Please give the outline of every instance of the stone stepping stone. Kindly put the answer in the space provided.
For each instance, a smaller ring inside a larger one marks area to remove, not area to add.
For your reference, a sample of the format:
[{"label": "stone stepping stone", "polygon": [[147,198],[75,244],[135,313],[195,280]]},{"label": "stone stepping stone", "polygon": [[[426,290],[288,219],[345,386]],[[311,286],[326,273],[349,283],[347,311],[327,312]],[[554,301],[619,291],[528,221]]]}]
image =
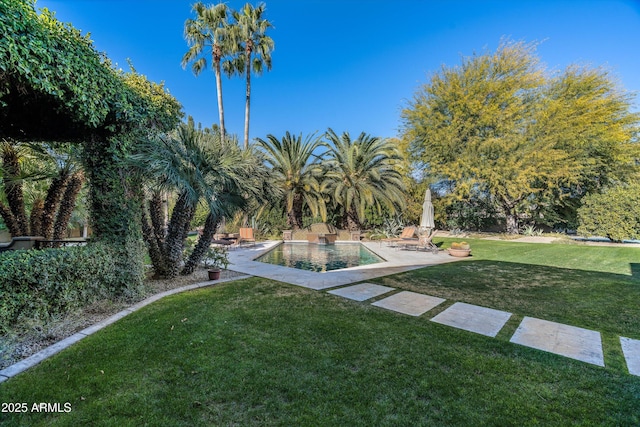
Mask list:
[{"label": "stone stepping stone", "polygon": [[444,299],[408,291],[403,291],[373,303],[372,305],[413,316],[419,316],[430,310],[445,301]]},{"label": "stone stepping stone", "polygon": [[524,317],[520,325],[510,340],[511,342],[553,353],[585,362],[604,367],[604,359],[600,332],[530,317]]},{"label": "stone stepping stone", "polygon": [[388,287],[370,283],[364,283],[355,285],[333,290],[327,292],[335,295],[342,296],[342,297],[358,301],[363,301],[386,293],[396,289],[394,288]]},{"label": "stone stepping stone", "polygon": [[495,337],[511,316],[511,313],[464,303],[456,303],[431,319],[431,321],[491,337]]},{"label": "stone stepping stone", "polygon": [[624,356],[625,357],[629,373],[633,375],[640,376],[640,340],[636,340],[624,337],[620,337],[620,340]]}]

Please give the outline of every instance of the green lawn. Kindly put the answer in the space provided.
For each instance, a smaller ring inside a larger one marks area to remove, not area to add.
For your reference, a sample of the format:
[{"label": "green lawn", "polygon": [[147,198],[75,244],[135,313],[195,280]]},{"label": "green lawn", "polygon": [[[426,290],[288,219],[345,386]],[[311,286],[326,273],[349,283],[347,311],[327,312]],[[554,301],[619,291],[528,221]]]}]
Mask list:
[{"label": "green lawn", "polygon": [[[518,319],[528,315],[604,331],[606,369],[509,343],[506,332],[493,339],[429,322],[430,313],[418,319],[327,294],[258,278],[254,278],[169,297],[133,314],[0,386],[0,402],[71,402],[70,414],[1,414],[1,425],[111,425],[115,426],[270,425],[540,425],[640,425],[640,378],[628,375],[613,337],[619,334],[639,339],[640,317],[638,310],[640,279],[632,275],[629,264],[640,258],[638,249],[595,248],[569,245],[523,245],[516,243],[471,241],[474,257],[464,261],[383,278],[378,282],[448,298],[508,310]],[[518,323],[509,322],[505,329],[514,330]]]}]

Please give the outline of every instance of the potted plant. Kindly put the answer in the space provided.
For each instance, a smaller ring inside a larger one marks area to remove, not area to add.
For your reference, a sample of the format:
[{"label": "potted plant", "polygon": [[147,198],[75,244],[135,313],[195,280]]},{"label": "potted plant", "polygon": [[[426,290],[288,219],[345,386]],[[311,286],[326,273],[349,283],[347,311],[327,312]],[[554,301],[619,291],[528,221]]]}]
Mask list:
[{"label": "potted plant", "polygon": [[453,242],[448,250],[449,254],[456,257],[465,257],[469,256],[471,252],[470,245],[466,242]]},{"label": "potted plant", "polygon": [[204,267],[208,269],[209,280],[218,280],[220,277],[221,269],[226,269],[229,264],[227,248],[215,246],[208,248],[203,258],[203,263]]}]

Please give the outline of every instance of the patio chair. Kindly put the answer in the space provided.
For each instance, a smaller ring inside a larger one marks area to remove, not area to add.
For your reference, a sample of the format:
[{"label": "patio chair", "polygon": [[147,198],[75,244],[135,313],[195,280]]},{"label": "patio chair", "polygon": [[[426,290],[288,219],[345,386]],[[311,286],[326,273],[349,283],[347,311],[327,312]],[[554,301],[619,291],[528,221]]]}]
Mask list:
[{"label": "patio chair", "polygon": [[251,243],[253,246],[255,243],[255,241],[253,228],[240,228],[239,233],[240,235],[237,241],[237,245],[239,246],[245,243]]},{"label": "patio chair", "polygon": [[439,252],[439,248],[432,240],[438,230],[434,229],[430,233],[430,234],[425,236],[421,236],[417,239],[406,239],[402,241],[398,242],[398,245],[407,249],[413,247],[417,250],[420,249],[424,249],[432,252],[436,254]]},{"label": "patio chair", "polygon": [[413,239],[416,234],[416,226],[406,226],[400,236],[391,238],[381,239],[380,242],[385,242],[389,245],[403,241],[405,241],[408,239]]}]

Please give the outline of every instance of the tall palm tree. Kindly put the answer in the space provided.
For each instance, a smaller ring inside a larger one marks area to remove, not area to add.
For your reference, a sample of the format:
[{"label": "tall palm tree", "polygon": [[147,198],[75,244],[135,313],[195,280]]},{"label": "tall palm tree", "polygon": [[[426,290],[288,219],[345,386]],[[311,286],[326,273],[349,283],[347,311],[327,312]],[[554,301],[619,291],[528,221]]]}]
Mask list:
[{"label": "tall palm tree", "polygon": [[233,36],[235,43],[237,56],[236,54],[234,61],[226,63],[226,72],[230,75],[234,73],[244,74],[246,79],[246,93],[244,139],[244,148],[248,149],[249,133],[251,86],[251,72],[261,75],[265,67],[269,72],[272,67],[271,53],[274,48],[274,41],[264,33],[273,26],[269,21],[263,18],[266,8],[265,4],[261,3],[255,8],[247,2],[240,11],[233,11],[232,15],[235,21],[233,28]]},{"label": "tall palm tree", "polygon": [[266,154],[266,160],[275,176],[274,184],[283,190],[286,202],[287,216],[287,226],[293,229],[298,229],[302,227],[303,208],[306,204],[310,209],[315,217],[319,212],[324,219],[326,215],[326,209],[321,194],[321,179],[323,172],[321,163],[322,155],[313,153],[322,145],[321,139],[309,134],[303,141],[302,134],[296,137],[287,132],[281,140],[269,133],[266,141],[257,137],[257,142]]},{"label": "tall palm tree", "polygon": [[335,203],[343,207],[343,225],[350,230],[357,230],[361,228],[366,206],[374,206],[380,211],[383,204],[393,213],[402,209],[405,203],[403,195],[404,189],[401,175],[398,171],[399,162],[402,158],[396,146],[387,140],[374,137],[361,133],[356,140],[352,140],[346,131],[339,137],[332,129],[328,129],[326,136],[331,144],[327,144],[329,158],[326,163],[327,169],[325,175],[327,192]]},{"label": "tall palm tree", "polygon": [[221,72],[221,63],[224,57],[230,53],[230,47],[228,35],[229,28],[227,20],[228,16],[228,7],[223,3],[207,7],[201,2],[196,2],[192,8],[196,15],[196,19],[186,19],[184,29],[184,34],[189,47],[182,59],[182,65],[184,69],[188,63],[192,62],[192,71],[197,76],[208,66],[205,54],[210,50],[212,61],[212,65],[215,75],[221,140],[225,139],[224,109],[223,104]]}]

